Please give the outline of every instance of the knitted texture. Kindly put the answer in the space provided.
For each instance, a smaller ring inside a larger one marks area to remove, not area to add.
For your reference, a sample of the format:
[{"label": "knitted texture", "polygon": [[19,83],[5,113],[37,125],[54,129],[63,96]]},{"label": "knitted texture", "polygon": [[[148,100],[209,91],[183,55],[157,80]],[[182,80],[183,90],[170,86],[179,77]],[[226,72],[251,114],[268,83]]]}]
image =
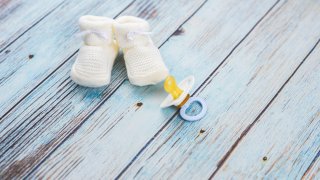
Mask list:
[{"label": "knitted texture", "polygon": [[128,16],[124,16],[116,19],[116,21],[114,24],[114,28],[117,41],[120,47],[123,50],[125,62],[129,79],[132,84],[140,86],[155,84],[165,79],[168,75],[168,70],[163,61],[159,51],[154,45],[149,35],[150,28],[148,23],[144,20],[136,17]]},{"label": "knitted texture", "polygon": [[106,85],[110,83],[111,76],[111,72],[114,61],[118,52],[118,48],[117,44],[113,40],[113,32],[112,28],[114,20],[104,17],[86,15],[79,18],[79,23],[82,37],[83,41],[83,45],[80,49],[76,60],[72,67],[70,76],[73,81],[80,85],[90,87],[100,87]]}]

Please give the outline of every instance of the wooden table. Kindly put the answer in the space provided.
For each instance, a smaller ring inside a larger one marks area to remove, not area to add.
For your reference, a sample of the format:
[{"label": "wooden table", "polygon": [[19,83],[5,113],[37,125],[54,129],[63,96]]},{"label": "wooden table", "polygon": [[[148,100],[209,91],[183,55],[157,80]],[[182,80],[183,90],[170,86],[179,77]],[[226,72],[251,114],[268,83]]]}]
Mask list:
[{"label": "wooden table", "polygon": [[[71,0],[67,1],[59,0],[0,0],[0,9],[0,179],[22,178],[81,179],[165,179],[169,178],[176,179],[258,179],[262,178],[275,179],[320,179],[320,0],[167,0],[156,1],[144,0]],[[166,94],[162,88],[162,83],[154,86],[136,87],[128,82],[122,55],[117,59],[114,66],[110,85],[96,89],[82,87],[74,83],[68,75],[82,41],[74,35],[79,32],[77,21],[79,17],[86,14],[116,17],[123,15],[133,15],[146,19],[152,27],[154,40],[172,74],[179,80],[193,74],[197,80],[191,94],[204,98],[208,104],[208,114],[200,121],[191,123],[181,120],[175,108],[160,109],[159,106]]]}]

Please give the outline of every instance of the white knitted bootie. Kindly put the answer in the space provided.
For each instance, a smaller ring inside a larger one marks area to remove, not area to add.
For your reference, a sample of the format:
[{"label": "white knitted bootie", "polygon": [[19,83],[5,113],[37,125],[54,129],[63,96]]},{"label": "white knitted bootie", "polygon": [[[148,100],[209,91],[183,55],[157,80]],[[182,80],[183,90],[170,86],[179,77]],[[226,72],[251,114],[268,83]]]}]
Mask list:
[{"label": "white knitted bootie", "polygon": [[140,86],[155,84],[165,79],[168,75],[168,70],[163,61],[160,54],[159,50],[154,45],[149,35],[150,31],[149,24],[144,20],[136,17],[128,16],[123,16],[116,19],[114,26],[114,30],[119,47],[123,50],[125,62],[129,79],[132,84]]},{"label": "white knitted bootie", "polygon": [[113,41],[113,26],[114,20],[109,18],[96,16],[87,15],[80,17],[79,22],[81,33],[84,43],[80,49],[76,60],[72,67],[71,72],[71,79],[78,84],[83,86],[92,87],[98,87],[106,85],[110,83],[111,76],[111,72],[114,61],[118,52],[118,48],[117,44]]}]

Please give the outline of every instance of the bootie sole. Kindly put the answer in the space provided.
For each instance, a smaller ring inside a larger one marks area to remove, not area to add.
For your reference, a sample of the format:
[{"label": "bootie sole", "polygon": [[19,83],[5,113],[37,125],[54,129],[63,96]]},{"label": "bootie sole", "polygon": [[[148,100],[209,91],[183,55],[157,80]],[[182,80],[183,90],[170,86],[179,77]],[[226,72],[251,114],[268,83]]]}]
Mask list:
[{"label": "bootie sole", "polygon": [[164,80],[169,74],[168,70],[163,70],[159,71],[143,76],[131,76],[128,74],[129,81],[133,84],[139,86],[154,85]]},{"label": "bootie sole", "polygon": [[[71,71],[70,75],[71,79],[76,83],[82,86],[90,87],[95,88],[104,86],[109,84],[110,83],[110,79],[106,78],[93,79],[91,76],[90,78],[79,75],[75,69],[75,68],[73,65]],[[107,78],[107,75],[106,76]]]}]

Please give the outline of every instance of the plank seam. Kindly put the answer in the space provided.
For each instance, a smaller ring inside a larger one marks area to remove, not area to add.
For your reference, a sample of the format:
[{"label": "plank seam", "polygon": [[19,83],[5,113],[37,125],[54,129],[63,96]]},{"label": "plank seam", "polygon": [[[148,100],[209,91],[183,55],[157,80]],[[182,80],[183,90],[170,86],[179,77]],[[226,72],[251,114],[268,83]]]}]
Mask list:
[{"label": "plank seam", "polygon": [[[224,63],[230,56],[235,50],[247,37],[255,28],[265,17],[280,1],[281,0],[278,0],[257,22],[249,31],[236,45],[230,52],[223,60],[210,74],[204,81],[195,91],[196,92],[192,93],[192,96],[196,94],[201,88],[201,87],[207,83],[212,76]],[[176,111],[168,120],[159,130],[145,145],[137,154],[129,163],[119,174],[115,179],[119,179],[128,169],[133,163],[149,145],[162,131],[162,130],[166,128],[169,124],[175,117],[178,113],[178,110],[176,110]],[[166,40],[167,42],[171,37],[171,36]],[[181,28],[183,24],[182,25],[177,29]],[[161,45],[162,46],[164,43]]]},{"label": "plank seam", "polygon": [[173,119],[178,113],[178,111],[176,111],[171,118],[169,118],[167,122],[163,125],[157,133],[149,140],[135,156],[125,167],[116,177],[115,180],[120,179],[120,178],[128,169],[133,163],[142,153],[153,141],[162,131],[162,130],[166,128]]},{"label": "plank seam", "polygon": [[319,150],[315,157],[310,164],[307,169],[304,173],[302,177],[301,178],[301,179],[305,179],[305,175],[306,177],[307,173],[309,173],[309,172],[314,165],[317,160],[320,156],[320,152]]},{"label": "plank seam", "polygon": [[[21,137],[22,137],[32,130],[33,130],[33,128],[44,118],[42,117],[41,116],[40,120],[33,124],[27,131],[23,133]],[[7,151],[8,151],[18,143],[16,140],[13,144],[9,145],[9,147],[5,150],[3,154],[7,153]],[[61,98],[61,100],[57,102],[57,104],[52,107],[50,111],[54,108],[59,104],[59,102],[63,101],[64,98]],[[72,91],[72,90],[65,95],[63,96],[65,97],[69,95]],[[34,117],[31,122],[30,122],[25,126],[27,126],[37,117]],[[7,144],[2,147],[5,148],[10,142],[7,143]],[[44,112],[39,112],[38,114],[39,116]],[[10,133],[12,134],[15,132]],[[61,96],[64,94],[60,95]],[[22,131],[18,132],[19,133]],[[9,137],[11,136],[10,134]],[[30,116],[32,116],[31,114]],[[1,150],[2,152],[2,149]]]},{"label": "plank seam", "polygon": [[103,100],[99,102],[95,108],[93,108],[93,111],[89,113],[84,117],[83,116],[83,121],[80,122],[78,126],[73,129],[70,133],[66,135],[64,139],[61,139],[63,140],[45,156],[30,172],[26,174],[27,175],[23,178],[28,178],[37,168],[49,158],[52,153],[56,150],[71,136],[83,125],[86,121],[101,105],[105,103],[105,101],[109,99],[109,97],[116,92],[116,91],[124,81],[123,81],[119,83],[120,85],[113,90],[110,94],[110,96],[108,96]]},{"label": "plank seam", "polygon": [[70,59],[80,50],[75,51],[70,57],[69,57],[64,61],[55,69],[46,77],[42,80],[32,89],[27,93],[15,104],[1,117],[0,116],[0,120],[1,120],[6,116],[18,105],[27,97],[36,89],[41,85],[53,74],[60,68]]},{"label": "plank seam", "polygon": [[47,13],[33,24],[24,31],[14,39],[6,45],[0,50],[0,54],[1,53],[15,42],[26,33],[34,27],[49,15],[53,12],[60,6],[63,4],[64,4],[65,1],[63,1]]},{"label": "plank seam", "polygon": [[209,1],[207,0],[206,0],[194,11],[196,12],[194,12],[184,21],[182,23],[176,30],[176,31],[175,31],[169,36],[168,37],[159,47],[160,48],[171,38],[174,36],[177,30],[178,30],[187,22],[201,9],[204,5],[205,4]]},{"label": "plank seam", "polygon": [[251,124],[242,132],[240,136],[218,163],[217,167],[211,175],[209,179],[213,179],[213,178],[216,174],[221,168],[226,161],[230,156],[235,149],[243,138],[244,138],[254,125],[258,122],[260,118],[273,102],[277,97],[286,85],[296,73],[298,70],[302,65],[308,58],[310,55],[318,45],[320,42],[320,38],[308,53],[298,66],[289,77],[277,92],[271,100],[266,106],[259,114]]}]

